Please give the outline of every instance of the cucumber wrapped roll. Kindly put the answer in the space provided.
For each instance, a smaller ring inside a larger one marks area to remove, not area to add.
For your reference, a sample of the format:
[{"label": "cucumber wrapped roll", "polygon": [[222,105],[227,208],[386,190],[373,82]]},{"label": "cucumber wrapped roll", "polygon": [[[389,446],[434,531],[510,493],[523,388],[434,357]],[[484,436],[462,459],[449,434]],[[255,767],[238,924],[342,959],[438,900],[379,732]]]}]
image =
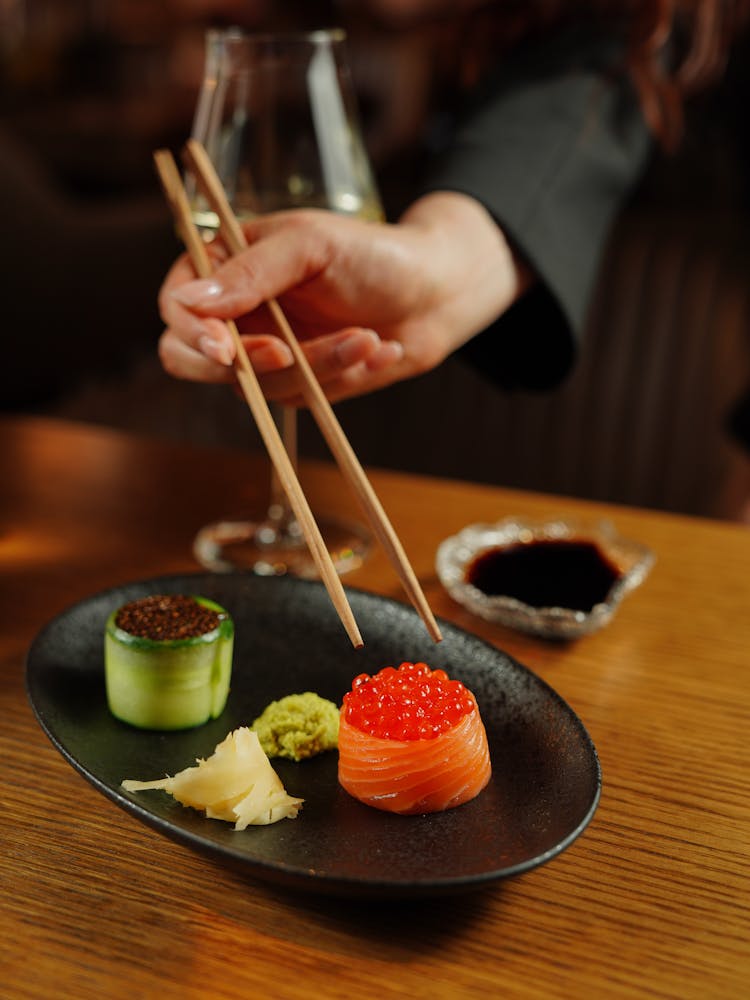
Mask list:
[{"label": "cucumber wrapped roll", "polygon": [[234,625],[229,612],[205,597],[185,595],[155,595],[130,602],[115,610],[108,618],[105,631],[105,676],[107,700],[111,713],[122,721],[143,729],[170,730],[193,728],[221,715],[227,701],[232,667]]}]

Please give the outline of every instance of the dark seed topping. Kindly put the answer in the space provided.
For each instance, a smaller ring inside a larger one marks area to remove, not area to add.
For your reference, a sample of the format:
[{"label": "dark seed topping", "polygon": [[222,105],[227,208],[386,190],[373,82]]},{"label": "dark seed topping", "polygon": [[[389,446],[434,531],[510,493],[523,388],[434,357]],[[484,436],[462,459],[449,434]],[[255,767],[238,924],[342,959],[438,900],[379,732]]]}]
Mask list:
[{"label": "dark seed topping", "polygon": [[217,628],[221,620],[219,613],[201,605],[192,597],[184,595],[155,595],[130,602],[118,610],[115,620],[117,627],[134,636],[156,640],[175,640],[198,637]]}]

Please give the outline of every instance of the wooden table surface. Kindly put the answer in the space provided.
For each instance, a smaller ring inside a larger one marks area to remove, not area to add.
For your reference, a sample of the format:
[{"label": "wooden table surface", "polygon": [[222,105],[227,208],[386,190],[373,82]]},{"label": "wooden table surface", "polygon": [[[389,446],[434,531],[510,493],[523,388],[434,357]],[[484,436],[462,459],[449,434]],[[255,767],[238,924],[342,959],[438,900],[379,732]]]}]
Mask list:
[{"label": "wooden table surface", "polygon": [[[601,802],[591,825],[570,848],[543,867],[476,892],[436,900],[393,903],[343,900],[280,889],[237,873],[158,835],[103,797],[63,760],[40,729],[25,696],[23,659],[39,627],[78,599],[122,582],[197,569],[190,552],[196,527],[233,506],[239,493],[262,500],[268,468],[259,457],[174,446],[92,428],[37,419],[0,420],[0,628],[2,796],[0,803],[0,996],[10,998],[131,998],[344,997],[734,998],[748,995],[750,979],[749,778],[750,531],[740,526],[384,472],[371,473],[374,486],[399,532],[435,612],[506,650],[550,683],[581,717],[598,749],[604,778]],[[548,643],[480,622],[452,602],[435,578],[434,559],[437,543],[466,524],[515,514],[542,515],[608,514],[622,534],[651,546],[658,560],[646,583],[626,599],[613,623],[598,634],[567,644]],[[304,467],[303,480],[313,506],[358,516],[355,503],[332,466]],[[378,550],[346,583],[402,600],[400,587],[385,557]]]}]

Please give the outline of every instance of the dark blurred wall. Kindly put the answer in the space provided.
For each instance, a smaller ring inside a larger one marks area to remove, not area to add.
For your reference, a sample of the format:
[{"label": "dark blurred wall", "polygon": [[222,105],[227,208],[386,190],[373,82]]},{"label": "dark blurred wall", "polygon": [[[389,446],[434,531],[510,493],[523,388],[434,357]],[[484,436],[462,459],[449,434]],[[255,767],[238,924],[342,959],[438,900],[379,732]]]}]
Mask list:
[{"label": "dark blurred wall", "polygon": [[[247,27],[329,24],[334,5],[216,0],[214,4],[27,0],[26,8],[46,12],[35,35],[30,23],[0,23],[0,209],[5,226],[2,254],[4,366],[0,367],[0,408],[50,412],[206,443],[261,447],[245,410],[227,389],[176,383],[161,372],[155,354],[161,326],[156,307],[158,285],[179,248],[151,166],[151,152],[158,146],[180,147],[188,133],[201,72],[205,26],[244,18]],[[675,155],[655,152],[651,169],[615,229],[591,313],[590,331],[578,370],[556,394],[502,394],[454,357],[434,373],[336,408],[360,456],[368,464],[701,513],[709,512],[724,469],[725,413],[749,381],[745,306],[750,200],[750,138],[746,124],[750,84],[750,41],[740,41],[721,84],[690,102],[684,144]],[[420,100],[428,67],[417,35],[398,42],[354,17],[351,39],[367,134],[389,206],[405,200],[416,163],[409,148],[423,125]],[[317,429],[305,416],[300,434],[303,453],[328,456]]]}]

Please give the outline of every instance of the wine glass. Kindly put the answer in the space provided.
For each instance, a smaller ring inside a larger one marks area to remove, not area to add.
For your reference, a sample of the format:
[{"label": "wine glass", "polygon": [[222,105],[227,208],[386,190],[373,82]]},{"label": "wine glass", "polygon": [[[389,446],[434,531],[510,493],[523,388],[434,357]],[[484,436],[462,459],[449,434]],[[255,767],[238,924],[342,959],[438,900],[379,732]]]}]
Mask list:
[{"label": "wine glass", "polygon": [[[374,221],[383,221],[383,212],[358,123],[356,103],[345,51],[346,33],[338,28],[286,34],[250,34],[234,28],[207,31],[204,77],[195,112],[192,137],[203,144],[223,184],[232,207],[240,221],[265,212],[304,207],[321,208]],[[194,553],[201,565],[213,570],[249,569],[263,575],[316,576],[317,570],[279,480],[271,468],[270,506],[258,516],[227,517],[203,527],[195,538]],[[361,525],[315,515],[338,572],[344,573],[360,565],[370,546],[370,533]],[[271,408],[293,465],[297,465],[296,410],[277,406]],[[194,219],[206,239],[212,239],[218,228],[218,218],[197,190],[190,191]]]}]

